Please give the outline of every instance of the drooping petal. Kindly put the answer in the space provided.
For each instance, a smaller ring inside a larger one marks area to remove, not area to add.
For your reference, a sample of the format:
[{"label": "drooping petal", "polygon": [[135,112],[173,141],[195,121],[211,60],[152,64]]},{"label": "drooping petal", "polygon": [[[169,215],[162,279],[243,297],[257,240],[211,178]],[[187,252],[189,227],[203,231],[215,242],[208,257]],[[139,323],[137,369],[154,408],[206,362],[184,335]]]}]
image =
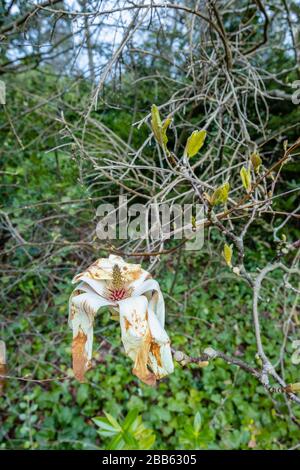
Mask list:
[{"label": "drooping petal", "polygon": [[151,342],[151,336],[148,323],[148,302],[146,297],[140,296],[126,299],[119,302],[120,314],[121,335],[126,354],[134,361],[133,374],[137,376],[140,380],[149,385],[155,385],[156,381],[156,377],[147,367]]},{"label": "drooping petal", "polygon": [[[80,279],[82,282],[83,283],[87,285],[96,293],[101,296],[103,296],[105,295],[106,283],[105,281],[97,280],[95,280],[87,276],[83,275],[82,275]],[[84,284],[80,284],[81,286]]]},{"label": "drooping petal", "polygon": [[[73,331],[72,353],[73,363],[73,369],[75,377],[81,382],[83,382],[85,373],[91,366],[90,362],[92,357],[93,329],[94,317],[96,313],[102,306],[111,305],[109,301],[92,292],[86,292],[79,294],[80,290],[75,290],[70,298],[69,313],[69,323]],[[82,285],[79,287],[83,290],[89,289],[88,286]]]},{"label": "drooping petal", "polygon": [[[132,295],[135,296],[139,296],[143,294],[147,294],[149,291],[150,295],[146,297],[148,298],[151,305],[152,309],[157,317],[162,327],[164,327],[165,321],[165,305],[163,296],[158,282],[153,279],[148,279],[144,281],[144,282],[137,286]],[[153,294],[152,291],[156,291]]]},{"label": "drooping petal", "polygon": [[[149,385],[155,385],[157,379],[159,379],[173,372],[174,368],[171,352],[169,338],[153,310],[153,304],[144,296],[130,298],[119,302],[122,339],[126,354],[134,361],[133,373],[145,383]],[[151,374],[147,366],[150,366],[152,372]]]},{"label": "drooping petal", "polygon": [[147,271],[143,269],[141,269],[140,275],[139,277],[128,284],[128,287],[132,289],[133,295],[135,295],[134,292],[138,290],[142,285],[145,281],[152,278],[150,273]]},{"label": "drooping petal", "polygon": [[85,372],[91,368],[91,364],[86,350],[86,343],[88,342],[88,338],[92,335],[89,331],[86,335],[80,328],[77,335],[73,340],[72,345],[73,371],[75,376],[79,382],[83,383],[85,380]]},{"label": "drooping petal", "polygon": [[151,343],[149,357],[149,364],[151,368],[155,374],[157,378],[161,378],[173,372],[174,368],[170,345],[170,340],[166,332],[159,321],[152,308],[149,302],[148,313],[148,321],[151,337]]}]

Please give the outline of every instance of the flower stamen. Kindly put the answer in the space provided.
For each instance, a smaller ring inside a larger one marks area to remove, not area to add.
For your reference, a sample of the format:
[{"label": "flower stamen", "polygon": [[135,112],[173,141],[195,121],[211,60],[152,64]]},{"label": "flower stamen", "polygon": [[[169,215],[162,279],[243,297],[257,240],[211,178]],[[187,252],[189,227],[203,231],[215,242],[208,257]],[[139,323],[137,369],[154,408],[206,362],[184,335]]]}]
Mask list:
[{"label": "flower stamen", "polygon": [[130,297],[131,293],[132,293],[132,289],[127,287],[125,282],[121,271],[119,266],[116,263],[113,267],[112,274],[112,280],[110,284],[108,286],[106,290],[106,296],[108,300],[117,301],[123,300],[124,299]]}]

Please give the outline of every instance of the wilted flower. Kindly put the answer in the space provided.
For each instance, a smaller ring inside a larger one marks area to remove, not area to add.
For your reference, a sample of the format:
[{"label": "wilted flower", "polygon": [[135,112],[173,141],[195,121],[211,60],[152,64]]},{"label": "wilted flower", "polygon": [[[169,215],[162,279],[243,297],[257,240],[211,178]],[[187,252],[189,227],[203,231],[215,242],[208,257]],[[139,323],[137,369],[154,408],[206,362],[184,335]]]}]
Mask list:
[{"label": "wilted flower", "polygon": [[85,271],[75,276],[72,283],[81,282],[70,296],[69,323],[73,331],[72,353],[74,374],[79,381],[84,381],[85,372],[91,368],[94,317],[101,307],[110,306],[119,319],[121,328],[121,337],[126,354],[134,361],[133,373],[147,384],[154,385],[157,380],[174,371],[173,362],[171,353],[169,337],[164,329],[165,317],[165,311],[164,300],[158,282],[151,278],[151,275],[137,264],[126,263],[121,257],[110,255],[109,258],[100,258]]}]

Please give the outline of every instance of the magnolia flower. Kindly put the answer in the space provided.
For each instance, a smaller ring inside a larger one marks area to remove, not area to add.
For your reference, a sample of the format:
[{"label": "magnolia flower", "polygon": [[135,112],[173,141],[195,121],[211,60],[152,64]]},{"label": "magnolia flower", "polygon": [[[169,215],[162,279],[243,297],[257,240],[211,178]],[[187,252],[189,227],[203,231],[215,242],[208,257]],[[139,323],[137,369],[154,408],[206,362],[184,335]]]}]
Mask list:
[{"label": "magnolia flower", "polygon": [[169,337],[164,329],[165,317],[165,311],[164,300],[158,282],[151,278],[151,275],[137,264],[126,263],[121,257],[110,255],[109,258],[100,258],[85,271],[75,276],[72,283],[80,282],[71,295],[69,309],[69,324],[73,331],[73,341],[72,345],[73,367],[75,377],[82,382],[86,371],[91,368],[94,318],[99,309],[106,306],[110,307],[120,321],[122,342],[126,353],[134,363],[132,372],[146,384],[154,385],[157,380],[173,372],[173,362],[171,353]]}]

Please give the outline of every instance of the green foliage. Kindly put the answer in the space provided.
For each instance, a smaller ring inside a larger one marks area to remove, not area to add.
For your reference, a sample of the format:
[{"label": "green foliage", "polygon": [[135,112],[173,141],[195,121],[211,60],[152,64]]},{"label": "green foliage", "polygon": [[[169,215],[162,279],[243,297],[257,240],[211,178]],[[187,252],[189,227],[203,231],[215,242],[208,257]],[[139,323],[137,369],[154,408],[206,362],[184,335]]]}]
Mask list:
[{"label": "green foliage", "polygon": [[151,430],[146,428],[142,421],[142,417],[139,414],[139,409],[132,409],[127,415],[123,422],[119,423],[113,416],[104,411],[106,418],[98,417],[92,419],[99,428],[98,434],[105,438],[112,438],[105,449],[110,450],[123,450],[129,449],[146,450],[151,449],[155,441],[155,435]]},{"label": "green foliage", "polygon": [[[61,128],[53,117],[61,102],[49,101],[41,113],[35,95],[36,88],[45,96],[55,96],[59,92],[70,105],[88,100],[89,87],[85,81],[73,89],[65,78],[57,82],[50,72],[33,71],[13,78],[15,87],[12,92],[8,86],[8,108],[12,116],[24,113],[20,121],[14,120],[17,133],[21,135],[24,146],[23,151],[1,113],[2,169],[1,204],[9,208],[10,222],[26,240],[31,233],[34,241],[51,242],[50,254],[41,243],[11,250],[14,244],[5,239],[5,249],[9,252],[3,263],[2,290],[1,338],[5,335],[10,375],[53,381],[46,382],[7,381],[5,393],[0,399],[0,449],[103,449],[121,445],[125,448],[184,449],[284,449],[299,444],[299,427],[289,419],[287,406],[283,398],[278,397],[279,407],[275,409],[273,402],[256,379],[220,360],[213,361],[204,370],[192,364],[183,369],[177,364],[174,374],[160,382],[154,389],[140,383],[131,373],[132,362],[122,354],[118,329],[111,325],[108,313],[102,313],[96,320],[95,341],[102,346],[95,353],[93,369],[87,374],[88,382],[82,385],[71,379],[56,379],[70,376],[71,358],[71,334],[66,325],[67,307],[73,273],[85,263],[82,254],[68,244],[81,239],[94,215],[90,190],[81,182],[76,156],[64,149],[47,152],[57,144],[56,136]],[[157,274],[167,301],[167,327],[174,348],[184,348],[196,357],[207,346],[218,347],[254,365],[256,349],[251,316],[251,298],[248,287],[240,282],[219,259],[224,241],[212,232],[209,237],[218,247],[216,259],[211,257],[212,247],[208,244],[202,252],[182,255],[181,266],[178,275],[175,257],[165,257]],[[107,89],[107,98],[113,98],[118,105],[124,95],[125,106],[121,109],[99,107],[92,115],[127,141],[133,122],[131,111],[135,97],[131,84],[134,78],[128,74],[124,79],[122,88]],[[262,303],[261,327],[267,355],[274,360],[283,339],[277,320],[284,308],[277,293],[276,274],[264,287],[267,301]],[[261,220],[254,224],[254,236],[247,241],[246,265],[255,271],[275,256],[275,251],[270,232]],[[153,102],[163,102],[168,94],[162,79],[159,88],[142,82],[137,91],[138,110],[135,120],[145,115]],[[272,100],[270,129],[277,131],[286,123],[299,121],[299,110],[285,102],[286,110]],[[283,168],[284,191],[296,190],[299,163],[289,163]],[[294,192],[274,200],[274,210],[293,210],[298,194]],[[299,383],[299,368],[289,361],[285,368],[288,383]],[[149,133],[145,126],[132,131],[132,146],[141,143]],[[189,157],[196,155],[204,141],[203,134],[198,133],[188,152]],[[168,119],[162,123],[155,114],[160,140],[166,145]],[[286,239],[299,238],[299,229],[292,223]],[[275,54],[272,63],[280,69],[284,60]],[[78,117],[68,108],[67,119],[75,124]],[[37,111],[27,114],[22,86],[28,91],[26,107]],[[291,291],[285,302],[292,305],[295,298]],[[56,246],[55,256],[48,263],[48,257]],[[290,129],[288,136],[292,141],[296,131]],[[289,344],[287,354],[291,356],[295,352]],[[220,203],[227,202],[222,189]],[[300,419],[299,409],[295,409],[295,418]],[[92,418],[101,414],[106,410],[106,417]],[[47,218],[43,226],[36,222]],[[43,263],[36,262],[43,253]],[[147,149],[150,158],[157,158]],[[245,188],[249,187],[246,173]],[[275,147],[271,141],[270,152]],[[11,269],[6,269],[9,260]]]},{"label": "green foliage", "polygon": [[[118,328],[112,328],[108,313],[103,312],[96,320],[95,342],[99,344],[104,336],[111,347],[107,348],[104,344],[95,355],[95,367],[87,373],[88,383],[79,385],[75,380],[57,381],[42,384],[28,383],[24,394],[24,385],[18,381],[8,381],[5,396],[0,398],[1,418],[0,436],[1,448],[56,449],[80,449],[109,448],[114,437],[101,435],[92,419],[104,410],[113,417],[117,417],[117,424],[106,417],[99,419],[112,427],[111,432],[118,434],[137,413],[136,428],[129,426],[131,437],[124,441],[126,446],[134,448],[132,437],[138,441],[139,446],[150,448],[149,440],[146,446],[135,435],[136,429],[146,429],[145,439],[156,437],[152,449],[249,449],[249,445],[259,449],[281,449],[298,444],[298,426],[289,420],[284,399],[280,400],[280,414],[256,379],[220,360],[213,361],[203,370],[192,364],[183,369],[177,364],[173,374],[153,388],[139,382],[131,373],[132,363],[121,351]],[[208,346],[223,348],[231,355],[237,354],[251,364],[256,354],[251,318],[251,298],[248,288],[231,275],[226,267],[220,270],[220,262],[208,263],[208,252],[200,252],[192,257],[184,255],[183,268],[178,274],[171,298],[167,297],[167,328],[171,335],[172,346],[176,349],[185,348],[194,356]],[[10,369],[17,370],[18,375],[43,379],[68,374],[71,363],[70,348],[71,334],[66,328],[66,307],[70,292],[66,288],[73,274],[69,271],[57,288],[57,295],[47,309],[36,307],[21,318],[6,310],[11,319],[7,327],[7,344]],[[262,316],[262,334],[270,339],[265,344],[267,353],[271,359],[277,357],[274,348],[280,347],[281,335],[276,322],[276,312],[281,308],[279,299],[271,294],[274,287],[270,284],[270,301],[265,304],[271,317]],[[157,277],[161,278],[163,292],[168,293],[174,280],[175,261],[163,263]],[[246,260],[254,269],[258,259],[264,260],[265,246],[256,246]],[[289,363],[286,371],[288,382],[299,382],[298,368]],[[207,281],[201,289],[197,287],[204,272]],[[188,294],[186,308],[181,307]],[[24,338],[18,344],[14,338]],[[296,416],[300,418],[299,411],[295,409]],[[216,268],[221,274],[216,278]]]}]

